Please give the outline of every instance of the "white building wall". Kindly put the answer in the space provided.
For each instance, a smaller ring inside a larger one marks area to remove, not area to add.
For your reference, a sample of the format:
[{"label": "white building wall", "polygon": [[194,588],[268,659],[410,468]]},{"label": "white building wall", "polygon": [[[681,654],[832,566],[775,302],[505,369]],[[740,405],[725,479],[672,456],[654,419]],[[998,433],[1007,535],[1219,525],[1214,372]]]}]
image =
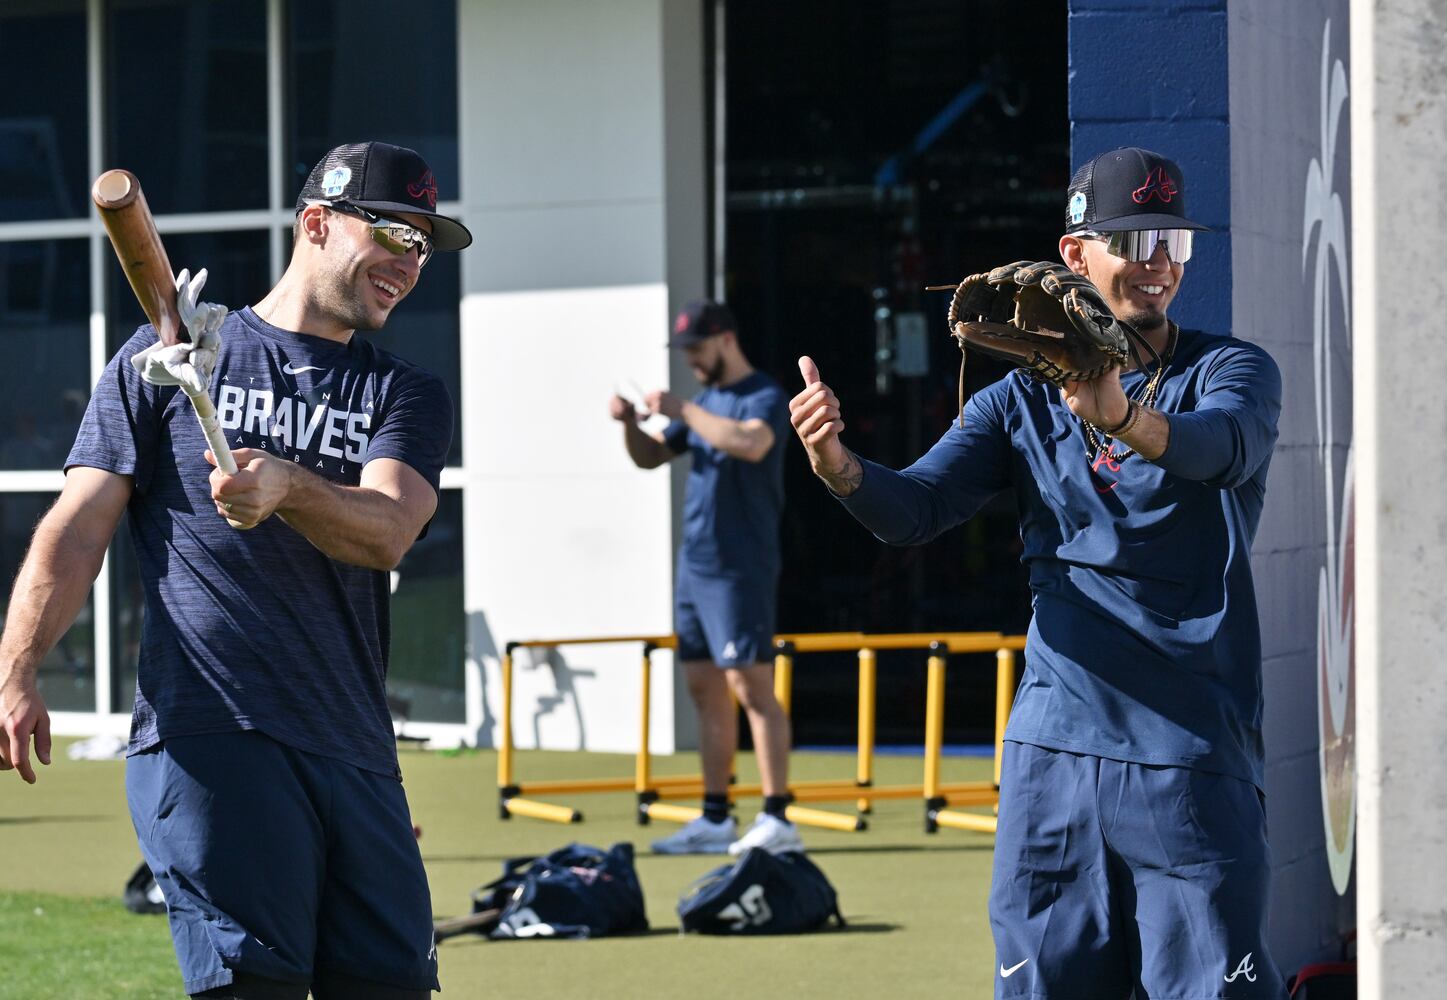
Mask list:
[{"label": "white building wall", "polygon": [[[605,3],[464,0],[458,12],[462,210],[477,242],[463,257],[462,343],[467,613],[469,617],[469,726],[481,745],[495,745],[500,707],[499,653],[509,640],[670,633],[676,471],[641,472],[630,464],[606,406],[615,383],[629,378],[645,388],[669,384],[669,356],[663,346],[672,309],[703,290],[705,278],[702,4],[633,0]],[[547,657],[519,653],[515,676],[514,736],[519,747],[632,751],[638,742],[639,645],[566,647]],[[655,655],[652,746],[668,752],[679,742],[672,658]]]}]

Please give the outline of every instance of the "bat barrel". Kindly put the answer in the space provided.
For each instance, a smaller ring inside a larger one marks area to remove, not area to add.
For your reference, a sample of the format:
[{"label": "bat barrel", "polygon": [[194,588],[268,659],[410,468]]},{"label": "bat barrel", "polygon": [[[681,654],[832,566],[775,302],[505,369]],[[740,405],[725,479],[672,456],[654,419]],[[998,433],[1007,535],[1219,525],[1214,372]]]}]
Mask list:
[{"label": "bat barrel", "polygon": [[101,174],[93,184],[92,198],[135,295],[163,344],[174,344],[189,338],[176,310],[176,294],[172,270],[138,179],[128,170],[112,169]]},{"label": "bat barrel", "polygon": [[94,183],[92,191],[93,201],[102,212],[122,209],[133,203],[140,194],[141,190],[138,180],[132,172],[122,169],[111,169],[101,174]]}]

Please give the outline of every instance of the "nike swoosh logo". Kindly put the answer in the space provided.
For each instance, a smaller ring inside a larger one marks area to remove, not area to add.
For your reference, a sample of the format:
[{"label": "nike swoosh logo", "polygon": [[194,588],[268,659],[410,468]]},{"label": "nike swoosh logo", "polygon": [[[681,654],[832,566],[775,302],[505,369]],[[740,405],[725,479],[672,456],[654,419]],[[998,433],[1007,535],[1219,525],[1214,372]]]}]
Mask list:
[{"label": "nike swoosh logo", "polygon": [[324,370],[319,367],[311,366],[294,367],[291,362],[287,361],[283,367],[283,371],[287,374],[294,375],[309,371],[319,371]]},{"label": "nike swoosh logo", "polygon": [[1001,978],[1008,978],[1029,962],[1028,958],[1007,969],[1002,962],[999,970]]}]

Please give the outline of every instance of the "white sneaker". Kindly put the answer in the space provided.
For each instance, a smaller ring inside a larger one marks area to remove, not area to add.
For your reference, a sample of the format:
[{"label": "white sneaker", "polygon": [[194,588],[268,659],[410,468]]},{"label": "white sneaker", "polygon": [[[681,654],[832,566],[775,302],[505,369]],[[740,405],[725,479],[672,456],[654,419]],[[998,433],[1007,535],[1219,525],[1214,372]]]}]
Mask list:
[{"label": "white sneaker", "polygon": [[659,854],[721,854],[726,852],[737,834],[737,824],[732,815],[718,824],[700,815],[669,836],[652,842],[652,850]]},{"label": "white sneaker", "polygon": [[805,848],[795,824],[766,813],[760,812],[748,830],[737,840],[728,846],[728,854],[736,856],[751,848],[762,848],[773,854],[788,852],[803,852]]}]

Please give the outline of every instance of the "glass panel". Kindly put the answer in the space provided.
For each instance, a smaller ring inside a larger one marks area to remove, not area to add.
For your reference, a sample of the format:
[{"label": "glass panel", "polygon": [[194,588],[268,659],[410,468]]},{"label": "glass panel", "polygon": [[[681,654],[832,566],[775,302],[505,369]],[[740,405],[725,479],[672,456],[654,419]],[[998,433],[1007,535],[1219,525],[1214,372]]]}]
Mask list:
[{"label": "glass panel", "polygon": [[[266,230],[169,235],[164,238],[169,261],[174,269],[208,270],[208,279],[202,294],[203,300],[220,303],[237,310],[260,300],[271,288],[268,237]],[[114,354],[146,319],[114,255],[106,251],[109,353]]]},{"label": "glass panel", "polygon": [[112,682],[110,711],[127,715],[133,710],[144,603],[144,598],[127,512],[123,517],[112,542],[108,563],[111,587],[111,666]]},{"label": "glass panel", "polygon": [[150,207],[156,213],[267,208],[266,45],[265,0],[111,0],[107,25],[107,165],[125,166],[140,178]]},{"label": "glass panel", "polygon": [[391,613],[393,629],[388,684],[394,715],[414,721],[464,722],[465,617],[463,607],[462,491],[444,490],[426,536],[413,546],[395,573]]},{"label": "glass panel", "polygon": [[[49,710],[91,712],[95,710],[94,639],[93,603],[88,597],[75,622],[40,664],[37,677],[40,692]],[[56,497],[51,493],[0,493],[0,578],[6,582],[0,597],[0,614],[9,615],[10,581],[14,580],[27,549],[34,526]]]},{"label": "glass panel", "polygon": [[0,243],[0,350],[7,361],[0,401],[0,470],[59,469],[69,451],[93,382],[89,368],[89,252],[86,240]]},{"label": "glass panel", "polygon": [[4,64],[8,85],[0,89],[0,220],[11,221],[82,216],[89,211],[87,170],[86,29],[83,0],[24,0],[5,4],[0,11],[0,64]]},{"label": "glass panel", "polygon": [[377,346],[421,366],[439,377],[447,387],[453,403],[453,436],[446,463],[453,467],[461,464],[462,428],[460,417],[460,256],[456,253],[436,253],[428,263],[414,289],[402,303],[398,305],[382,330],[359,335],[372,337]]},{"label": "glass panel", "polygon": [[293,201],[312,168],[328,150],[343,143],[382,140],[418,150],[438,177],[440,197],[449,200],[458,198],[456,14],[455,2],[411,3],[402,8],[390,0],[311,0],[289,4],[287,123],[289,169],[285,196]]}]

